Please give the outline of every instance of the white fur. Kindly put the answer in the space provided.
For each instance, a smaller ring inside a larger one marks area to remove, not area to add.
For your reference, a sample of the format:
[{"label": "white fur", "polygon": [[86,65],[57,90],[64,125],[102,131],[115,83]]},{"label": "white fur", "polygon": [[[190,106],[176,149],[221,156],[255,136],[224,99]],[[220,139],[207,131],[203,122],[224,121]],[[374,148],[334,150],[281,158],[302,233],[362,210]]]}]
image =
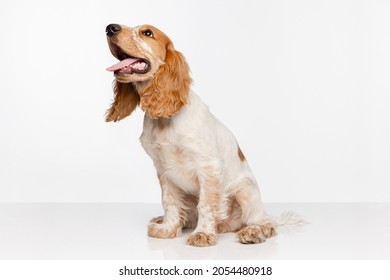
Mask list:
[{"label": "white fur", "polygon": [[[239,148],[236,140],[232,133],[211,113],[203,102],[192,90],[189,95],[189,103],[182,108],[178,113],[166,121],[166,127],[160,128],[157,120],[151,119],[145,114],[143,132],[140,139],[146,152],[152,159],[160,177],[164,177],[166,183],[162,184],[163,204],[165,199],[173,200],[173,195],[167,196],[166,192],[179,188],[185,193],[189,193],[199,197],[198,211],[199,217],[195,232],[215,233],[216,222],[221,222],[227,219],[228,204],[229,198],[236,197],[242,209],[242,213],[240,226],[244,225],[261,224],[269,220],[264,211],[258,186],[246,160],[240,160],[238,153]],[[221,184],[211,187],[217,189],[211,190],[221,194],[220,204],[217,208],[208,204],[206,198],[209,194],[205,185],[209,176]],[[164,209],[166,214],[171,218],[172,209]],[[180,207],[186,201],[177,201],[176,204]],[[199,180],[193,181],[194,174]]]}]

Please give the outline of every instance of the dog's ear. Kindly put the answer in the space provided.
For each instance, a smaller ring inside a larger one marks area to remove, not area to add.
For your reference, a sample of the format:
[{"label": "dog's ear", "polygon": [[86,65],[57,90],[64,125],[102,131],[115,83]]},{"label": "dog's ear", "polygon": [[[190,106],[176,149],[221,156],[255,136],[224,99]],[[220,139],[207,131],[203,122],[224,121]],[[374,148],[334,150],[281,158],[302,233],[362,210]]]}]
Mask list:
[{"label": "dog's ear", "polygon": [[191,83],[190,72],[188,65],[183,56],[180,52],[174,50],[172,44],[168,44],[166,58],[164,64],[159,68],[151,81],[141,94],[140,106],[150,118],[156,119],[159,118],[167,118],[177,113],[188,101],[188,95]]},{"label": "dog's ear", "polygon": [[120,83],[114,80],[114,100],[109,110],[107,110],[106,119],[107,122],[114,121],[114,122],[119,121],[124,118],[130,115],[136,108],[140,101],[140,97],[133,84],[131,83]]}]

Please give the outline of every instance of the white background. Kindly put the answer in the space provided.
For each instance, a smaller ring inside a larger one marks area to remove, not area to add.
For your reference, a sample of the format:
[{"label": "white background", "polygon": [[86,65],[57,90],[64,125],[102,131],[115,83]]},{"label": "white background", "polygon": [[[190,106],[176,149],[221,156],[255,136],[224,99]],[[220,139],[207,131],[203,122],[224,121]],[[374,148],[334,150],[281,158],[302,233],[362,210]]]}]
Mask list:
[{"label": "white background", "polygon": [[236,136],[260,184],[264,202],[390,202],[390,109],[390,1],[309,1],[171,1],[1,1],[0,5],[0,202],[159,202],[160,193],[153,165],[139,144],[143,115],[141,110],[120,123],[104,123],[104,114],[112,99],[111,83],[114,78],[104,69],[116,62],[108,50],[104,31],[108,23],[119,23],[131,26],[149,23],[163,30],[186,57],[191,67],[195,90],[210,107],[213,113],[229,127]]}]

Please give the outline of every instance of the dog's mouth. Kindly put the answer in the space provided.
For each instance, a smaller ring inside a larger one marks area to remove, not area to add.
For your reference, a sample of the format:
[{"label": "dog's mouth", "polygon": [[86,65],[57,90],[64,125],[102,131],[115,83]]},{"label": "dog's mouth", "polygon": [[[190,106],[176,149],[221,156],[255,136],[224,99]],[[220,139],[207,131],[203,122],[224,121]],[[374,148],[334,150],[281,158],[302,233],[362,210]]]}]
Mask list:
[{"label": "dog's mouth", "polygon": [[118,46],[112,43],[110,47],[112,53],[120,62],[117,63],[106,69],[108,71],[113,72],[116,74],[131,74],[135,73],[139,74],[143,74],[147,73],[150,69],[150,64],[148,60],[141,58],[134,57],[129,55]]}]

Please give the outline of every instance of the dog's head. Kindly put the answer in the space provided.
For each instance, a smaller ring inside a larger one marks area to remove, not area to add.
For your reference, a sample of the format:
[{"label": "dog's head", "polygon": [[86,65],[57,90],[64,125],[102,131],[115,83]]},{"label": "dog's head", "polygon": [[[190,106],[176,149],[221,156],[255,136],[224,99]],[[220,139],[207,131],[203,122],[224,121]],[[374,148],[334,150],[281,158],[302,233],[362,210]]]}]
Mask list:
[{"label": "dog's head", "polygon": [[144,25],[130,28],[123,25],[113,24],[109,24],[106,29],[108,43],[111,53],[120,61],[106,70],[113,72],[115,77],[114,86],[115,99],[107,113],[106,121],[118,121],[130,115],[135,108],[139,105],[150,118],[167,118],[177,113],[188,101],[188,94],[191,82],[189,72],[189,68],[183,56],[179,52],[175,50],[172,42],[165,34],[156,28],[150,25]]}]

